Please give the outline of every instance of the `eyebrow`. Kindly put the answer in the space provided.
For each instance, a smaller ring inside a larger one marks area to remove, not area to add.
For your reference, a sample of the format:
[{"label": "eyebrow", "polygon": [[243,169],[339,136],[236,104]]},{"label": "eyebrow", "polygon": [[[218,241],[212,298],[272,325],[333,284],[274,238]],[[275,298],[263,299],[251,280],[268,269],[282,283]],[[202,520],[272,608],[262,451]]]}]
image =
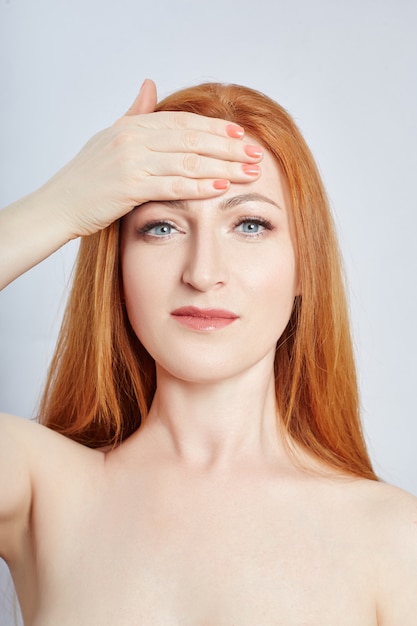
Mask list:
[{"label": "eyebrow", "polygon": [[[245,194],[240,194],[231,198],[223,199],[220,208],[222,210],[227,210],[248,202],[262,202],[270,204],[281,210],[283,209],[272,199],[260,193],[249,193]],[[187,200],[164,200],[160,201],[156,200],[157,204],[163,204],[169,207],[187,211]]]}]

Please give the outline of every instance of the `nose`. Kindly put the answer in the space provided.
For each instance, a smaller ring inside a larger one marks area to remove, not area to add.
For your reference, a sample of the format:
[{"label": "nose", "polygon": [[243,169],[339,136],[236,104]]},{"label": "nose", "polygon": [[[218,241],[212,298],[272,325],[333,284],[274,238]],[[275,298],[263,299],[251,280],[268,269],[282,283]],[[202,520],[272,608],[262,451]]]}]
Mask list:
[{"label": "nose", "polygon": [[184,283],[201,292],[205,292],[222,285],[226,283],[228,278],[228,268],[225,259],[225,255],[221,241],[221,235],[207,228],[202,232],[197,233],[190,241],[185,262],[182,278]]}]

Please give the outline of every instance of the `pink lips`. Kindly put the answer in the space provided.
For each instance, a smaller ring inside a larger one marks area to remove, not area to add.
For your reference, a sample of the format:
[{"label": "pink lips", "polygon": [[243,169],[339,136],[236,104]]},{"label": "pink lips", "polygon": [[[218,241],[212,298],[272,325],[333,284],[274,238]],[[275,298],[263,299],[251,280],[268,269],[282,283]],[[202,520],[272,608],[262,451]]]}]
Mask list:
[{"label": "pink lips", "polygon": [[191,306],[185,306],[171,312],[171,316],[175,318],[182,325],[194,330],[203,331],[212,331],[223,328],[238,319],[238,316],[230,311],[222,309],[201,309]]}]

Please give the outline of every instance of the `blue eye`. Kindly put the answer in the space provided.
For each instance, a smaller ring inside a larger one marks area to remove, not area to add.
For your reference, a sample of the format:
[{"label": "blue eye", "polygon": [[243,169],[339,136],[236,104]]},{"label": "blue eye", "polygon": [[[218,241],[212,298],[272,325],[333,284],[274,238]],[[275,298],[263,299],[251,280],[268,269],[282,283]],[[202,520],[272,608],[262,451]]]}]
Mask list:
[{"label": "blue eye", "polygon": [[158,238],[167,237],[173,234],[177,229],[171,224],[167,222],[152,222],[146,224],[140,229],[140,233],[145,235],[149,235]]},{"label": "blue eye", "polygon": [[153,227],[154,228],[149,229],[148,233],[159,236],[165,236],[171,234],[172,227],[168,224],[161,224]]},{"label": "blue eye", "polygon": [[263,227],[262,225],[257,222],[253,221],[246,221],[241,224],[242,230],[245,234],[252,234],[260,232],[260,231]]},{"label": "blue eye", "polygon": [[263,231],[272,229],[272,225],[266,220],[259,218],[244,218],[239,221],[236,225],[236,229],[240,232],[245,235],[260,235]]}]

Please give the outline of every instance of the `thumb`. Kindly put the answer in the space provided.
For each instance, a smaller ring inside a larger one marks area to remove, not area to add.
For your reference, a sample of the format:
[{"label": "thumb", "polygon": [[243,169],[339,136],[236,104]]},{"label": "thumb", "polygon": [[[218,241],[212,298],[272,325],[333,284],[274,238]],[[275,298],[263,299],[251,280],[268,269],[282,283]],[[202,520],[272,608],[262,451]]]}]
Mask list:
[{"label": "thumb", "polygon": [[156,86],[153,80],[149,79],[145,79],[135,100],[126,113],[126,115],[136,115],[154,112],[157,102],[157,95]]}]

